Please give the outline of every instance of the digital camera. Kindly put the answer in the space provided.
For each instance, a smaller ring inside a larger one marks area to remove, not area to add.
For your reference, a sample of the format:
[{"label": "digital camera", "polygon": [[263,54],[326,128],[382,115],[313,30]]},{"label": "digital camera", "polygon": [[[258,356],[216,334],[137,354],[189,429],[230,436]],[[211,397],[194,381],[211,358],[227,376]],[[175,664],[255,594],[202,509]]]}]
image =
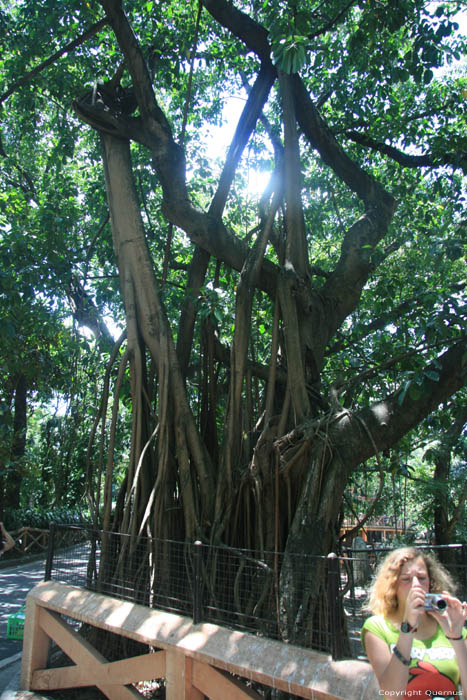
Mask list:
[{"label": "digital camera", "polygon": [[445,610],[447,606],[447,603],[441,595],[434,593],[425,594],[425,601],[424,605],[425,609],[429,611],[431,610],[440,612]]}]

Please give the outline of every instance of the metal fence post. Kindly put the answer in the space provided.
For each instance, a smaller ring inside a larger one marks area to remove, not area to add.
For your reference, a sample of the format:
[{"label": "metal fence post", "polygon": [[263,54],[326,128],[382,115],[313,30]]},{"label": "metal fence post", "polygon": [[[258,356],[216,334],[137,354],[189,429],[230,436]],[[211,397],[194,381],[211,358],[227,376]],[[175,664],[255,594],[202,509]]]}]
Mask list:
[{"label": "metal fence post", "polygon": [[328,620],[331,648],[331,654],[334,660],[343,659],[343,633],[341,615],[341,602],[339,594],[340,581],[339,560],[335,553],[330,553],[327,558],[328,566]]},{"label": "metal fence post", "polygon": [[46,560],[44,580],[51,580],[53,561],[55,543],[56,525],[54,522],[49,522],[49,534],[47,556]]},{"label": "metal fence post", "polygon": [[467,597],[467,545],[462,543],[461,548],[461,560],[462,578],[462,582],[464,590],[463,595]]},{"label": "metal fence post", "polygon": [[194,562],[193,587],[193,623],[197,624],[202,621],[203,612],[202,589],[202,542],[198,540],[194,542],[193,548]]}]

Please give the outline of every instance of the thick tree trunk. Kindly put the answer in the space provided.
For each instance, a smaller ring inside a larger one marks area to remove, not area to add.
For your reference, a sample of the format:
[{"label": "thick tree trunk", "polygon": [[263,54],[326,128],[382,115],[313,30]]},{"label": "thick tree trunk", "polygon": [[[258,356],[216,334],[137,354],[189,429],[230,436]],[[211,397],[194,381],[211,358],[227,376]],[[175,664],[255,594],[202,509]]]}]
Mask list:
[{"label": "thick tree trunk", "polygon": [[[132,175],[129,143],[104,133],[102,138],[107,188],[115,252],[117,257],[128,326],[128,345],[133,357],[132,370],[135,406],[141,407],[135,412],[133,461],[128,487],[137,497],[138,508],[132,508],[132,532],[140,532],[148,517],[148,503],[154,519],[151,531],[158,536],[172,536],[170,521],[165,515],[168,510],[181,507],[184,515],[182,536],[194,540],[199,534],[203,520],[212,520],[214,491],[212,466],[207,452],[200,438],[189,404],[168,321],[159,298],[155,274],[147,246]],[[147,427],[143,431],[143,420],[149,409],[144,366],[144,346],[148,349],[157,369],[159,389],[158,403],[156,452],[152,458],[152,448],[148,450],[150,432]],[[199,492],[195,485],[192,468],[198,476]]]},{"label": "thick tree trunk", "polygon": [[[433,514],[435,541],[436,545],[447,545],[453,543],[453,535],[459,522],[463,515],[467,496],[467,482],[464,483],[454,502],[449,492],[449,479],[451,470],[452,452],[464,428],[467,417],[467,408],[463,407],[457,416],[450,429],[440,436],[439,445],[435,450],[435,469],[433,477],[437,494],[434,500],[434,510]],[[455,563],[456,553],[451,550],[441,550],[440,557],[443,563],[447,565]]]}]

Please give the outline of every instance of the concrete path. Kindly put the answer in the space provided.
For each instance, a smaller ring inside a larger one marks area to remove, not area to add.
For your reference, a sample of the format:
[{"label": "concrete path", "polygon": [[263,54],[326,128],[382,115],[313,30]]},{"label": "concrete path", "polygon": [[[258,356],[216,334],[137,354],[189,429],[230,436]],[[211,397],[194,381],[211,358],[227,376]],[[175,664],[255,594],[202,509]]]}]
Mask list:
[{"label": "concrete path", "polygon": [[11,700],[15,695],[19,687],[21,660],[21,652],[9,658],[0,661],[0,687],[1,691],[0,700]]},{"label": "concrete path", "polygon": [[25,604],[26,596],[30,589],[43,579],[45,567],[45,558],[43,558],[28,563],[17,561],[10,566],[0,568],[0,700],[27,700],[37,696],[19,690],[19,683],[21,662],[22,640],[7,639],[7,617],[11,614],[16,612]]},{"label": "concrete path", "polygon": [[7,617],[11,614],[17,612],[25,604],[27,593],[44,577],[45,565],[45,559],[41,559],[27,563],[17,563],[11,566],[0,569],[0,660],[12,657],[22,650],[22,641],[7,639]]}]

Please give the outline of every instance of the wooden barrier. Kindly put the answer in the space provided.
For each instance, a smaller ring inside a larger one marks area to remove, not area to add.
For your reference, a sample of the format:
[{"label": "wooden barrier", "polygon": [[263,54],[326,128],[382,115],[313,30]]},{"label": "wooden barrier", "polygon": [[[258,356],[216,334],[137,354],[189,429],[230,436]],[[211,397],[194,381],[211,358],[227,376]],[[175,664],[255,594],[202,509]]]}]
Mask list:
[{"label": "wooden barrier", "polygon": [[[297,696],[314,700],[374,700],[378,695],[378,685],[369,664],[357,660],[334,661],[325,654],[207,623],[194,624],[190,618],[156,610],[75,587],[50,581],[39,583],[27,596],[21,676],[21,687],[26,690],[47,691],[55,689],[96,685],[110,700],[141,700],[141,695],[131,684],[138,682],[166,678],[166,700],[204,700],[204,695],[211,700],[260,700],[258,693],[234,676],[286,691]],[[68,624],[61,615],[110,631],[158,649],[154,652],[110,663]],[[75,664],[64,668],[46,669],[49,641],[54,640]]]},{"label": "wooden barrier", "polygon": [[23,527],[18,530],[10,533],[15,540],[15,549],[25,553],[29,552],[36,545],[41,551],[47,551],[49,530],[45,529]]}]

